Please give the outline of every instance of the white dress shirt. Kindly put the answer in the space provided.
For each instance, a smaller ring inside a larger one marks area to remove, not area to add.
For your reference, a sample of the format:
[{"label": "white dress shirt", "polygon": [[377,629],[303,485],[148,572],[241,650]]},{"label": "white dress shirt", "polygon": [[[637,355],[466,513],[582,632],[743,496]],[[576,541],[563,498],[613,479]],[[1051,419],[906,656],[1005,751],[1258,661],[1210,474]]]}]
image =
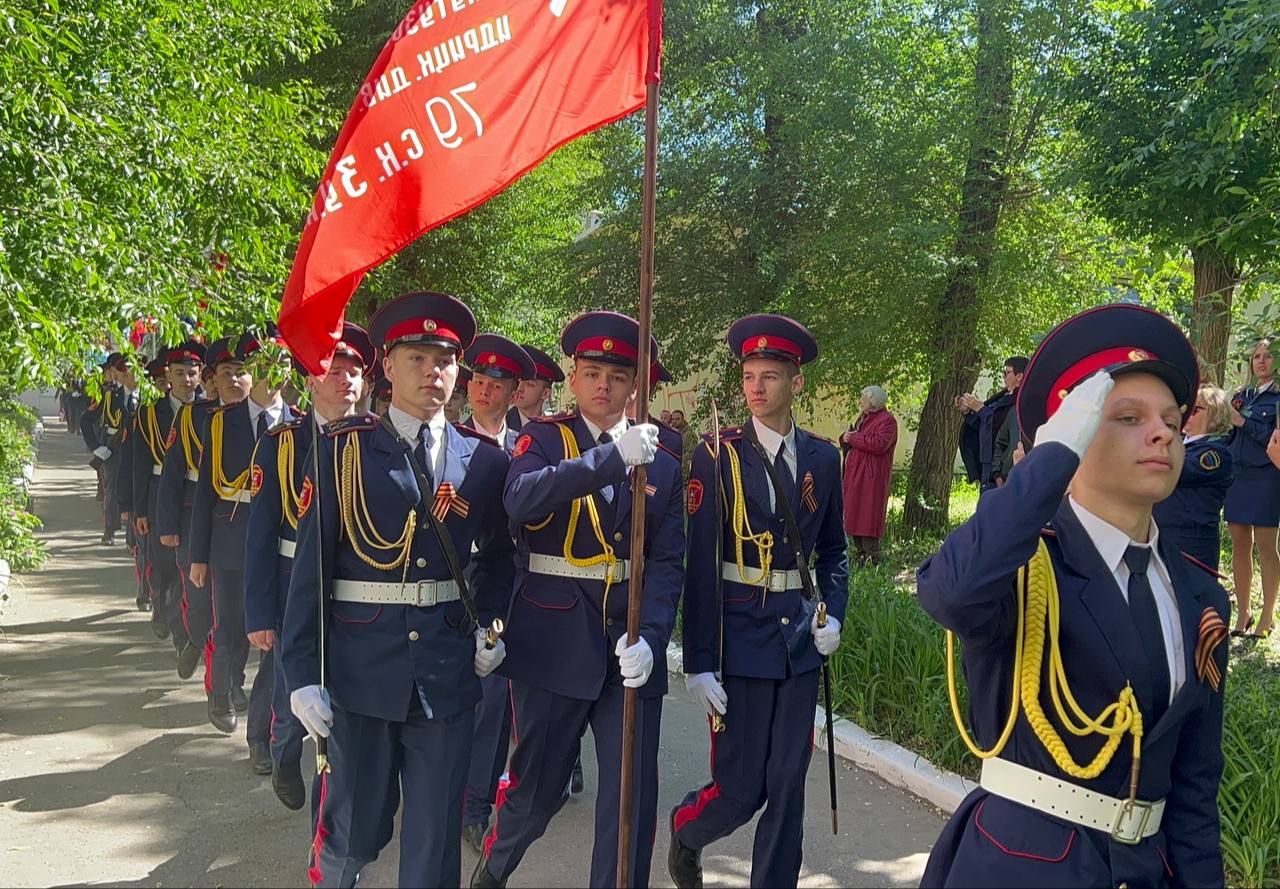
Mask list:
[{"label": "white dress shirt", "polygon": [[484,426],[476,415],[472,414],[471,418],[472,424],[476,430],[481,432],[495,439],[500,445],[504,443],[506,439],[508,428],[504,414],[500,427],[493,432]]},{"label": "white dress shirt", "polygon": [[[779,448],[783,448],[783,459],[791,474],[792,480],[796,483],[797,465],[797,459],[795,439],[795,423],[791,423],[788,433],[784,436],[769,428],[753,416],[752,421],[760,444],[769,456],[771,461],[776,460]],[[776,510],[777,506],[772,483],[769,483],[768,488],[770,510]]]},{"label": "white dress shirt", "polygon": [[258,416],[265,413],[267,417],[266,425],[268,429],[280,422],[283,417],[285,409],[285,403],[278,394],[273,403],[265,407],[260,405],[251,397],[247,398],[250,424],[256,431]]},{"label": "white dress shirt", "polygon": [[175,418],[183,406],[192,403],[190,402],[182,402],[170,393],[168,396]]},{"label": "white dress shirt", "polygon": [[1167,568],[1158,551],[1158,528],[1153,518],[1149,543],[1145,544],[1133,540],[1123,531],[1088,511],[1072,497],[1068,499],[1075,514],[1113,576],[1126,603],[1128,602],[1128,584],[1130,572],[1124,561],[1124,553],[1130,545],[1152,549],[1147,576],[1158,611],[1169,670],[1171,699],[1186,681],[1184,640],[1180,620],[1180,611]]},{"label": "white dress shirt", "polygon": [[[431,433],[430,460],[434,484],[439,484],[443,471],[443,457],[445,445],[447,420],[443,410],[439,410],[427,422]],[[419,431],[424,421],[391,404],[387,414],[400,436],[409,443],[411,448],[416,448],[419,441]]]},{"label": "white dress shirt", "polygon": [[[582,418],[594,442],[600,443],[601,435],[607,432],[610,436],[613,442],[617,442],[626,432],[629,427],[629,419],[624,416],[614,425],[605,431],[582,414]],[[610,485],[599,490],[606,500],[611,503],[613,499],[613,492],[614,486]],[[630,475],[630,466],[626,472]]]}]

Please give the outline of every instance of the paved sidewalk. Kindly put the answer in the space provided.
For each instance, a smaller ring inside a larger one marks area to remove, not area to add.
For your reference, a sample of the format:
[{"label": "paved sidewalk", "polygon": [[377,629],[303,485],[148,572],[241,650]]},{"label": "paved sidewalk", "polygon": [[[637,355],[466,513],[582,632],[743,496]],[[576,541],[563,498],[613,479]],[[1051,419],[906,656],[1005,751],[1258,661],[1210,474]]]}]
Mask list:
[{"label": "paved sidewalk", "polygon": [[[184,683],[176,677],[171,645],[151,635],[147,615],[134,611],[134,569],[125,546],[99,546],[100,515],[82,441],[54,418],[48,418],[33,493],[50,557],[42,571],[15,578],[10,601],[0,613],[0,859],[8,885],[233,886],[306,886],[307,812],[290,813],[276,800],[268,780],[250,774],[243,731],[224,737],[207,723],[200,674]],[[943,821],[933,808],[853,767],[839,767],[841,836],[830,836],[826,760],[819,749],[809,772],[803,886],[915,886]],[[589,864],[595,784],[593,746],[584,743],[587,790],[570,801],[509,883],[513,886],[571,886],[585,883]],[[661,816],[689,789],[706,780],[708,748],[705,720],[681,691],[672,691],[663,714]],[[750,826],[705,852],[706,885],[746,886],[750,865]],[[361,880],[361,886],[395,886],[398,841],[394,841]],[[665,869],[666,833],[661,831],[654,857],[653,886],[671,886]],[[475,860],[468,850],[463,859],[465,881]]]}]

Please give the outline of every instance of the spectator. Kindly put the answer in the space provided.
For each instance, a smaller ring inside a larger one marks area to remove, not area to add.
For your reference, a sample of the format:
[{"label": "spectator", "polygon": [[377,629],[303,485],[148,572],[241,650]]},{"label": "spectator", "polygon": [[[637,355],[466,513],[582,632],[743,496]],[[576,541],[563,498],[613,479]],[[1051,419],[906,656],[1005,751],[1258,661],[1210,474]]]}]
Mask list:
[{"label": "spectator", "polygon": [[1021,442],[1021,427],[1018,421],[1016,406],[1007,413],[1005,420],[997,434],[993,451],[993,463],[992,476],[996,486],[1002,486],[1007,478],[1012,467],[1017,460],[1015,453]]},{"label": "spectator", "polygon": [[1231,407],[1226,393],[1215,385],[1200,386],[1194,406],[1184,426],[1185,460],[1177,487],[1169,498],[1155,505],[1153,513],[1159,532],[1177,548],[1217,571],[1220,557],[1220,515],[1233,475],[1233,461],[1227,438],[1231,428]]},{"label": "spectator", "polygon": [[852,542],[860,563],[878,563],[880,559],[880,543],[884,533],[894,454],[898,436],[897,422],[894,416],[886,410],[887,394],[880,386],[869,386],[862,390],[859,402],[861,414],[840,440],[845,456],[842,480],[844,497],[844,520],[845,532]]},{"label": "spectator", "polygon": [[964,416],[964,426],[961,433],[960,452],[969,481],[979,483],[981,490],[986,491],[997,486],[995,479],[995,439],[1017,399],[1017,392],[1029,362],[1025,357],[1015,356],[1006,360],[1003,369],[1003,389],[983,402],[970,392],[955,398],[955,406]]},{"label": "spectator", "polygon": [[672,411],[664,409],[660,413],[659,418],[661,422],[668,425],[672,425]]},{"label": "spectator", "polygon": [[[1233,548],[1232,570],[1237,610],[1233,634],[1259,640],[1270,634],[1280,575],[1280,555],[1277,551],[1277,528],[1280,524],[1280,470],[1273,466],[1266,450],[1276,424],[1280,394],[1274,380],[1274,361],[1268,339],[1255,343],[1250,356],[1251,385],[1237,392],[1232,398],[1232,424],[1235,428],[1230,443],[1235,475],[1224,505],[1224,515],[1229,527]],[[1260,619],[1252,613],[1250,598],[1253,575],[1252,551],[1256,543],[1262,578],[1263,604]],[[1256,618],[1257,630],[1250,633]]]}]

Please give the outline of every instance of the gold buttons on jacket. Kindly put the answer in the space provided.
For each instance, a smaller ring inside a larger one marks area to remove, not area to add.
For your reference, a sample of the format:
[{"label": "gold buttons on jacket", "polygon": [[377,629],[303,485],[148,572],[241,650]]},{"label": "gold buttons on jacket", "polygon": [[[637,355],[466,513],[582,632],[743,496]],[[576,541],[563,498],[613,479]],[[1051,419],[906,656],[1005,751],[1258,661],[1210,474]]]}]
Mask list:
[{"label": "gold buttons on jacket", "polygon": [[785,626],[790,624],[790,620],[786,617],[782,617],[780,620],[781,624]]},{"label": "gold buttons on jacket", "polygon": [[423,557],[419,557],[416,561],[416,566],[419,568],[425,568],[427,565],[427,560]]},{"label": "gold buttons on jacket", "polygon": [[614,541],[619,542],[623,540],[623,533],[620,531],[614,533]]},{"label": "gold buttons on jacket", "polygon": [[611,618],[607,618],[606,621],[606,626],[613,626],[614,622],[615,621]]},{"label": "gold buttons on jacket", "polygon": [[420,636],[417,630],[413,630],[409,632],[408,637],[411,642],[415,642],[419,640]]}]

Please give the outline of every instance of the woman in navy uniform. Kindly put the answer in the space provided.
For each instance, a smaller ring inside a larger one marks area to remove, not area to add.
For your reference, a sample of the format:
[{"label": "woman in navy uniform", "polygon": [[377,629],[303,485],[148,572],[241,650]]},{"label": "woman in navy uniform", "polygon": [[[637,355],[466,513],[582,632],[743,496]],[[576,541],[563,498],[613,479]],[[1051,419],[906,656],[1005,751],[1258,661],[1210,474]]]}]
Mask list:
[{"label": "woman in navy uniform", "polygon": [[[848,553],[844,533],[839,451],[834,444],[798,427],[791,416],[792,403],[803,387],[802,366],[818,356],[818,346],[806,328],[791,319],[775,315],[753,315],[732,325],[727,338],[733,356],[742,362],[742,390],[753,418],[743,427],[720,430],[719,462],[705,440],[694,452],[687,496],[688,527],[687,576],[683,615],[684,667],[688,689],[713,720],[711,782],[689,792],[671,814],[670,874],[677,887],[702,886],[701,853],[710,844],[731,834],[764,808],[754,836],[750,883],[758,887],[796,886],[802,861],[804,789],[811,752],[820,665],[837,648],[848,595]],[[771,459],[799,529],[804,565],[798,564],[782,504],[761,457],[762,450]],[[809,570],[828,613],[825,626],[817,626],[817,601],[810,601],[800,572]],[[723,490],[726,506],[717,527],[716,490]],[[723,716],[724,731],[715,733],[715,718]]]},{"label": "woman in navy uniform", "polygon": [[488,438],[448,423],[442,410],[453,391],[459,358],[475,336],[475,319],[463,302],[442,293],[420,292],[403,295],[381,307],[370,320],[371,339],[382,348],[384,369],[393,386],[393,400],[386,417],[362,416],[334,422],[317,443],[319,476],[309,465],[301,493],[298,539],[282,631],[282,659],[294,714],[312,736],[332,738],[328,751],[332,770],[323,780],[313,850],[312,882],[324,886],[352,886],[364,865],[376,858],[391,835],[394,809],[386,804],[387,788],[398,782],[402,790],[400,886],[459,886],[461,879],[461,818],[475,707],[481,697],[480,682],[505,656],[502,639],[490,646],[484,629],[507,609],[513,581],[513,548],[501,494],[509,458]]},{"label": "woman in navy uniform", "polygon": [[1172,545],[1215,571],[1218,569],[1221,549],[1220,531],[1222,507],[1233,478],[1233,460],[1227,437],[1231,429],[1231,407],[1226,393],[1214,385],[1202,385],[1184,428],[1185,461],[1177,487],[1171,496],[1154,507],[1153,515],[1157,523]]},{"label": "woman in navy uniform", "polygon": [[983,761],[981,786],[966,797],[932,849],[922,886],[1223,886],[1224,878],[1217,799],[1223,764],[1221,743],[1228,607],[1226,594],[1212,575],[1174,550],[1151,517],[1152,507],[1174,490],[1184,458],[1181,429],[1193,402],[1199,368],[1184,334],[1164,317],[1135,305],[1114,305],[1085,312],[1051,330],[1031,362],[1017,404],[1022,429],[1036,441],[1002,487],[982,497],[973,515],[918,569],[918,600],[960,643],[974,737],[968,735],[953,694],[953,710],[967,744]]},{"label": "woman in navy uniform", "polygon": [[[630,877],[634,886],[647,886],[657,807],[657,752],[667,675],[663,661],[673,627],[683,579],[684,533],[679,462],[659,449],[656,426],[630,423],[624,413],[636,386],[639,326],[635,320],[613,312],[594,312],[576,318],[562,333],[561,348],[575,360],[568,384],[581,410],[532,421],[522,428],[506,483],[505,502],[517,532],[517,580],[507,630],[509,656],[501,671],[510,679],[516,742],[510,765],[510,783],[499,800],[471,886],[502,886],[563,804],[584,733],[591,726],[599,769],[590,887],[616,886],[624,686],[637,689]],[[647,463],[644,571],[639,642],[626,646],[632,494],[628,468]]]},{"label": "woman in navy uniform", "polygon": [[[1255,639],[1263,638],[1271,632],[1277,593],[1280,586],[1280,555],[1277,551],[1277,539],[1280,522],[1280,472],[1267,457],[1266,448],[1271,435],[1277,428],[1280,390],[1274,378],[1274,363],[1269,340],[1262,340],[1252,348],[1249,367],[1255,384],[1238,391],[1232,398],[1232,435],[1230,445],[1234,463],[1235,478],[1224,504],[1224,517],[1228,524],[1233,546],[1232,570],[1236,603],[1235,633]],[[1262,578],[1263,604],[1261,616],[1255,615],[1250,604],[1253,575],[1252,554],[1256,543]]]},{"label": "woman in navy uniform", "polygon": [[250,477],[251,499],[246,537],[244,567],[245,629],[250,643],[273,661],[269,760],[256,771],[271,774],[275,793],[288,809],[298,810],[305,804],[305,788],[300,767],[305,731],[290,709],[279,644],[297,536],[298,507],[315,428],[355,415],[363,392],[365,375],[371,372],[377,355],[365,330],[347,321],[325,377],[307,377],[313,407],[304,415],[271,427],[256,443]]}]

